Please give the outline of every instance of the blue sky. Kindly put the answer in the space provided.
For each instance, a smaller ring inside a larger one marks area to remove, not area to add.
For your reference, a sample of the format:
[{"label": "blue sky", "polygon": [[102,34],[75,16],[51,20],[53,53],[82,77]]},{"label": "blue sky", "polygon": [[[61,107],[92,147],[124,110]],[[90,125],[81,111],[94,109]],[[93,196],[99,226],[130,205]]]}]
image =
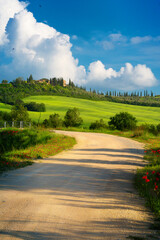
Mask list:
[{"label": "blue sky", "polygon": [[[43,77],[63,77],[68,81],[69,77],[77,84],[93,88],[104,91],[109,89],[124,90],[140,90],[144,89],[153,90],[156,94],[160,94],[160,30],[159,26],[160,22],[160,0],[73,0],[30,0],[28,5],[23,3],[27,1],[9,0],[0,0],[0,3],[8,13],[8,19],[0,9],[0,20],[2,20],[4,31],[0,33],[0,75],[2,79],[12,80],[18,76],[27,77],[31,72],[36,79]],[[12,3],[12,13],[9,11]]]}]

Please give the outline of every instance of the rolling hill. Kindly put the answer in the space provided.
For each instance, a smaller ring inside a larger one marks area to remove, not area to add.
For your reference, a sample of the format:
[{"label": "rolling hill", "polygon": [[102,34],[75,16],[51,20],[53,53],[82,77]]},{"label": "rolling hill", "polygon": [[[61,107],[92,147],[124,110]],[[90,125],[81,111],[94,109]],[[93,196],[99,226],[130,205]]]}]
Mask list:
[{"label": "rolling hill", "polygon": [[[90,123],[98,119],[103,118],[108,123],[109,118],[117,113],[124,111],[128,112],[132,114],[136,117],[138,121],[138,125],[145,123],[152,124],[156,124],[160,123],[160,108],[158,107],[138,106],[118,103],[103,101],[97,101],[82,99],[68,97],[56,96],[31,96],[23,99],[24,102],[31,102],[44,103],[46,106],[46,112],[40,114],[39,112],[29,112],[31,119],[37,121],[40,117],[40,122],[41,122],[50,115],[54,113],[58,113],[63,118],[68,108],[78,107],[79,108],[81,115],[84,121],[84,125],[82,126],[89,127]],[[10,111],[11,107],[10,105],[0,103],[0,111]]]}]

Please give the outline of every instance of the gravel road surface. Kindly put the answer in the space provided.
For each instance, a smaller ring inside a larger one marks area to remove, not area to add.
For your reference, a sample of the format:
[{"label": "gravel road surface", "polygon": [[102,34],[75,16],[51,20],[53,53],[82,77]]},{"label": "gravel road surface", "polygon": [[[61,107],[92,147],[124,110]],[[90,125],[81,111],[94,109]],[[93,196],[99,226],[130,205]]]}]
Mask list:
[{"label": "gravel road surface", "polygon": [[[144,201],[138,195],[133,186],[133,179],[136,169],[144,166],[143,155],[143,145],[134,141],[120,137],[96,133],[89,133],[67,132],[59,131],[58,132],[73,136],[77,139],[77,143],[72,150],[65,151],[55,156],[40,160],[33,165],[25,168],[3,173],[0,177],[0,239],[4,240],[9,239],[23,239],[27,240],[34,239],[40,240],[57,239],[81,240],[96,239],[109,239],[113,240],[136,239],[132,236],[144,237],[144,239],[153,239],[154,231],[148,229],[153,219],[153,215],[144,207]],[[152,237],[148,238],[151,233]]]}]

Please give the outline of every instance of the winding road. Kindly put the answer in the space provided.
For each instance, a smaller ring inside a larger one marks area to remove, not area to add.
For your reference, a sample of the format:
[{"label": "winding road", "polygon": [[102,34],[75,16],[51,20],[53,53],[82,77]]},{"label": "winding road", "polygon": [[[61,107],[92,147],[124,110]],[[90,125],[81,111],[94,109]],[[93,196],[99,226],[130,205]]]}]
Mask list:
[{"label": "winding road", "polygon": [[149,230],[149,226],[153,219],[152,214],[144,206],[144,201],[138,195],[133,186],[133,179],[136,169],[144,166],[143,153],[143,145],[132,140],[120,137],[96,133],[89,133],[67,132],[59,131],[57,132],[73,136],[77,139],[77,143],[72,150],[65,151],[55,156],[40,160],[31,166],[5,173],[0,176],[0,239],[4,240],[9,239],[23,239],[27,240],[34,239],[40,240],[57,239],[81,240],[96,239],[109,239],[114,240],[133,239],[133,236],[144,237],[144,239],[154,239],[149,234],[155,234],[153,230]]}]

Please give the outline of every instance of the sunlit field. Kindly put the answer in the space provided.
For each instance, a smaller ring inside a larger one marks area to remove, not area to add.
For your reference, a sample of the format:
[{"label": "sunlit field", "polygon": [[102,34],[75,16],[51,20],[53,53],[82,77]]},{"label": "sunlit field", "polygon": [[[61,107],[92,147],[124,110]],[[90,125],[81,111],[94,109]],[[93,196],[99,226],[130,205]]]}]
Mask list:
[{"label": "sunlit field", "polygon": [[[31,120],[33,120],[42,122],[45,118],[48,118],[50,114],[58,113],[63,118],[68,109],[75,107],[79,108],[82,117],[84,122],[83,126],[88,127],[90,123],[98,119],[102,119],[108,123],[109,118],[117,113],[124,111],[128,112],[132,114],[136,117],[138,121],[138,125],[146,123],[151,124],[156,124],[160,123],[160,108],[156,107],[150,107],[130,105],[110,102],[104,101],[94,101],[82,99],[66,97],[56,96],[31,96],[22,100],[25,102],[31,102],[44,103],[46,106],[46,112],[42,113],[36,112],[29,112]],[[3,104],[0,104],[0,111],[9,111],[11,108],[11,106]]]}]

